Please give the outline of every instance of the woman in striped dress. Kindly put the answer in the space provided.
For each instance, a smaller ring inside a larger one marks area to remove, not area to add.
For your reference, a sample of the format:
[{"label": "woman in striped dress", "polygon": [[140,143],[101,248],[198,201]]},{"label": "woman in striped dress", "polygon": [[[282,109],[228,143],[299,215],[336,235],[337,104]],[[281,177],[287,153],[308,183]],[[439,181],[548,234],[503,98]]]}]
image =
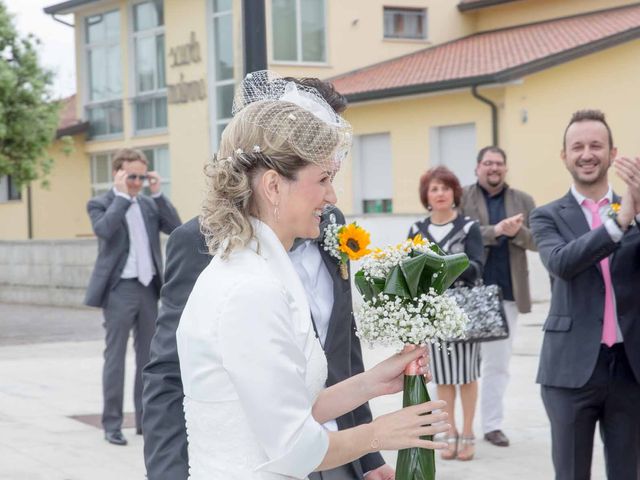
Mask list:
[{"label": "woman in striped dress", "polygon": [[[470,264],[466,271],[458,279],[469,286],[482,277],[483,245],[479,225],[474,221],[459,214],[456,208],[460,205],[462,190],[459,180],[448,168],[440,166],[429,170],[420,179],[420,197],[423,204],[431,214],[427,218],[412,225],[409,232],[409,239],[419,234],[436,244],[447,253],[465,253],[469,258]],[[448,448],[441,453],[443,459],[471,460],[475,452],[473,425],[478,393],[478,380],[480,369],[479,344],[472,342],[443,343],[440,348],[431,344],[431,351],[433,379],[437,386],[438,398],[447,402],[446,409],[451,427],[446,437]],[[462,434],[460,438],[454,416],[457,387],[459,388],[463,414],[463,423]]]}]

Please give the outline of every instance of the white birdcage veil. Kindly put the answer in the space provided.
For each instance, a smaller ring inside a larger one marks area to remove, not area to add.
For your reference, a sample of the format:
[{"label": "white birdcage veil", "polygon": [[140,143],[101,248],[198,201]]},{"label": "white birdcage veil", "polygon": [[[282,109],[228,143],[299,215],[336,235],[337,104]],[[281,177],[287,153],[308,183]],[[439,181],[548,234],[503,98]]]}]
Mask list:
[{"label": "white birdcage veil", "polygon": [[274,72],[264,70],[247,74],[236,91],[232,111],[234,116],[242,115],[245,121],[261,128],[280,139],[288,142],[301,158],[332,171],[337,170],[350,149],[352,137],[351,125],[338,115],[316,89],[310,86],[298,84],[286,80]]}]

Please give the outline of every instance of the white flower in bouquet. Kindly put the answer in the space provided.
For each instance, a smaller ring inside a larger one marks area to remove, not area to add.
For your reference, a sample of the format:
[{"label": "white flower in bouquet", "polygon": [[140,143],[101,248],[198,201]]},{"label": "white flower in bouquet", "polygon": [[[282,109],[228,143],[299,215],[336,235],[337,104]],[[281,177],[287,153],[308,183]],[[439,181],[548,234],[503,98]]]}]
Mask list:
[{"label": "white flower in bouquet", "polygon": [[357,336],[370,345],[394,346],[400,349],[406,344],[412,344],[417,345],[429,342],[439,345],[441,341],[453,338],[461,338],[464,333],[464,327],[468,321],[465,313],[450,296],[437,295],[432,288],[428,293],[423,293],[411,302],[398,297],[392,300],[388,295],[381,293],[369,301],[364,301],[356,315],[359,323]]}]

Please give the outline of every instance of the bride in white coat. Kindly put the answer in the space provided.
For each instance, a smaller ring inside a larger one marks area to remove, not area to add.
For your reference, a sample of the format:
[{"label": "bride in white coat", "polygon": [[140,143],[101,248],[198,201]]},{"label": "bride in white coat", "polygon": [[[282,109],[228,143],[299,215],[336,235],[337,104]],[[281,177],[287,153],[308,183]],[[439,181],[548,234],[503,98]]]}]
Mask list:
[{"label": "bride in white coat", "polygon": [[208,190],[200,221],[214,258],[200,276],[185,307],[176,336],[184,391],[191,480],[261,480],[304,479],[311,471],[331,469],[354,460],[370,452],[413,447],[442,448],[445,444],[419,439],[447,430],[446,414],[430,412],[443,407],[443,402],[430,402],[376,418],[372,423],[336,432],[326,431],[321,425],[376,397],[402,390],[404,367],[416,358],[426,373],[426,350],[422,348],[396,355],[369,370],[326,389],[326,357],[313,330],[305,291],[287,255],[295,238],[317,238],[322,208],[337,201],[331,181],[350,143],[350,128],[313,89],[305,89],[283,82],[279,91],[264,88],[264,78],[248,76],[236,97],[235,116],[224,132],[219,153],[207,168]]}]

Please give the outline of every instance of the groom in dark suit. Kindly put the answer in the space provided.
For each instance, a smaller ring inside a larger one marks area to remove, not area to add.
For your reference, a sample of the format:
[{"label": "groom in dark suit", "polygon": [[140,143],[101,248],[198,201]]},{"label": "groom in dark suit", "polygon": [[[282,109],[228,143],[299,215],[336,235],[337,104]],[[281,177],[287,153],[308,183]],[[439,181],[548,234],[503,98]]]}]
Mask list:
[{"label": "groom in dark suit", "polygon": [[[640,230],[631,224],[634,218],[640,223],[640,160],[615,159],[619,175],[627,186],[622,199],[613,193],[608,182],[608,171],[616,155],[610,129],[600,111],[584,110],[575,113],[565,131],[562,159],[573,178],[573,185],[565,196],[534,211],[529,222],[543,262],[551,275],[552,295],[550,310],[544,326],[544,337],[537,380],[542,386],[542,398],[551,424],[553,461],[557,480],[590,479],[594,429],[598,422],[605,450],[607,477],[612,480],[638,480],[638,448],[640,437]],[[621,204],[616,217],[612,204]]]},{"label": "groom in dark suit", "polygon": [[[199,227],[198,219],[194,218],[175,231],[167,243],[166,283],[161,293],[162,305],[151,347],[151,361],[144,369],[143,418],[144,451],[148,480],[186,480],[188,475],[187,442],[182,404],[183,396],[175,334],[184,307],[197,278],[211,260]],[[350,282],[340,277],[337,260],[330,256],[319,241],[298,242],[291,255],[296,271],[307,276],[307,282],[301,277],[308,296],[316,296],[310,302],[316,330],[326,353],[328,365],[327,385],[331,385],[363,371],[361,348],[355,333]],[[394,470],[384,462],[380,453],[373,453],[345,466],[328,472],[315,473],[310,476],[310,480],[361,480],[366,472],[368,480],[394,480]],[[338,114],[346,108],[346,100],[328,84],[317,79],[287,79],[316,88]],[[336,420],[337,427],[343,429],[372,421],[370,408],[366,404]],[[345,223],[342,213],[335,209],[323,215],[321,227],[325,227],[330,221],[330,215],[334,215],[336,223]],[[322,293],[308,290],[310,285],[320,285]],[[321,241],[325,231],[321,228]]]},{"label": "groom in dark suit", "polygon": [[[105,343],[103,375],[103,406],[102,423],[105,433],[105,439],[112,444],[123,445],[127,443],[121,431],[123,416],[123,394],[126,350],[129,334],[133,330],[136,365],[134,396],[137,430],[140,434],[142,409],[142,370],[149,359],[149,348],[157,314],[157,306],[162,280],[162,261],[159,232],[169,234],[182,223],[174,207],[161,191],[161,180],[156,172],[147,172],[147,159],[142,151],[131,149],[123,149],[115,153],[112,163],[114,187],[107,192],[90,200],[87,206],[93,229],[98,239],[98,255],[86,294],[85,305],[103,308],[106,336]],[[140,195],[143,185],[148,179],[152,197]]]}]

